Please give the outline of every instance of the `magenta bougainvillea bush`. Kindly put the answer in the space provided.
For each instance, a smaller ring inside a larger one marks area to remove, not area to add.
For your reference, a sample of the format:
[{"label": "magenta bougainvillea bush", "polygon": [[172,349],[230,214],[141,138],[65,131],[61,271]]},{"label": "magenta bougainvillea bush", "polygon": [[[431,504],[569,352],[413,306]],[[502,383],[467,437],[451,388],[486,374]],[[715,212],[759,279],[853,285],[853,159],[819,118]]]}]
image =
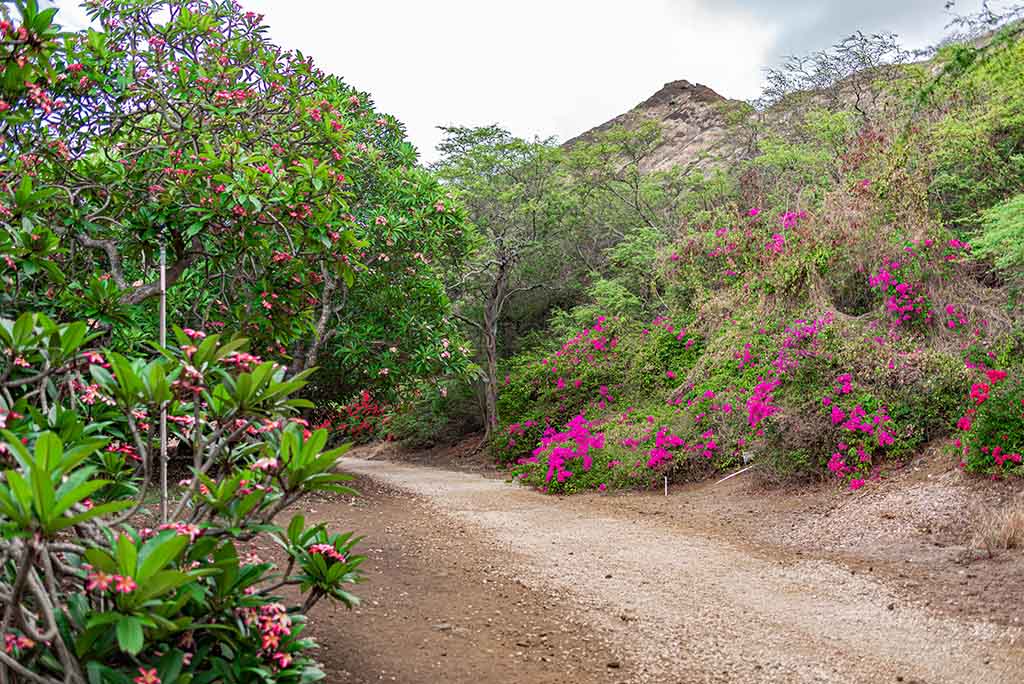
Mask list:
[{"label": "magenta bougainvillea bush", "polygon": [[1022,459],[1024,452],[1024,391],[1019,370],[1013,373],[988,367],[984,364],[970,364],[976,374],[968,395],[967,409],[957,422],[957,427],[960,432],[956,442],[961,458],[960,465],[973,472],[990,474],[994,477],[1010,473],[1023,474]]},{"label": "magenta bougainvillea bush", "polygon": [[[855,318],[827,306],[780,323],[737,310],[716,323],[715,335],[708,337],[710,324],[691,314],[679,321],[663,313],[646,322],[602,316],[548,353],[523,357],[505,379],[503,410],[510,419],[494,447],[519,480],[551,493],[650,485],[665,476],[698,475],[763,460],[790,472],[832,478],[854,491],[878,479],[929,440],[956,430],[972,348],[994,348],[988,325],[957,302],[938,299],[936,285],[956,276],[969,257],[969,245],[956,239],[923,238],[889,249],[880,266],[860,271],[861,288],[874,302],[873,312]],[[781,211],[765,242],[758,248],[752,222],[769,223],[767,210],[754,207],[734,218],[743,231],[723,243],[734,229],[721,228],[706,234],[713,247],[703,255],[707,260],[735,254],[727,275],[743,274],[740,255],[759,248],[767,263],[808,247],[814,236],[799,229],[814,219],[805,211]],[[1019,448],[1010,437],[1010,429],[1002,442],[964,447],[967,462],[976,469],[1017,464]],[[687,259],[675,248],[663,260],[670,278],[687,268]],[[960,430],[968,430],[984,399],[959,421]],[[912,390],[930,392],[931,404]],[[749,290],[750,271],[746,283],[730,286]]]}]

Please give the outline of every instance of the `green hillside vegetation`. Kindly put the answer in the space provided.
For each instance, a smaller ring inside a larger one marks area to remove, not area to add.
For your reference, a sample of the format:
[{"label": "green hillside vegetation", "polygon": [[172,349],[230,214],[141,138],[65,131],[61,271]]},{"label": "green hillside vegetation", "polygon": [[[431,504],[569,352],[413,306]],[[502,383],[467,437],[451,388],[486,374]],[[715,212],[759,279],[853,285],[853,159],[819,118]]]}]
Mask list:
[{"label": "green hillside vegetation", "polygon": [[[751,154],[722,154],[703,169],[644,172],[644,160],[662,142],[656,122],[608,129],[563,149],[546,142],[516,141],[503,131],[449,131],[451,144],[435,171],[462,194],[472,221],[487,222],[491,237],[478,258],[493,264],[518,230],[529,249],[507,260],[502,317],[493,323],[496,369],[482,382],[496,391],[495,409],[484,414],[489,450],[525,483],[553,492],[649,485],[662,479],[700,478],[752,462],[778,477],[830,477],[856,489],[932,444],[947,444],[968,471],[998,476],[1020,474],[1024,442],[1020,286],[1024,173],[1024,45],[1019,24],[1010,23],[987,39],[949,43],[924,62],[908,59],[890,41],[861,35],[798,63],[821,72],[815,81],[802,80],[781,68],[770,81],[777,95],[760,108],[730,105],[728,141],[750,141]],[[463,401],[410,401],[394,423],[396,435],[425,444],[437,439],[430,427],[474,406],[469,389],[453,390]],[[482,320],[478,300],[456,288],[452,299],[466,320]],[[511,145],[526,155],[508,164],[489,164]],[[851,44],[868,57],[850,61]],[[784,91],[810,83],[814,92]]]}]

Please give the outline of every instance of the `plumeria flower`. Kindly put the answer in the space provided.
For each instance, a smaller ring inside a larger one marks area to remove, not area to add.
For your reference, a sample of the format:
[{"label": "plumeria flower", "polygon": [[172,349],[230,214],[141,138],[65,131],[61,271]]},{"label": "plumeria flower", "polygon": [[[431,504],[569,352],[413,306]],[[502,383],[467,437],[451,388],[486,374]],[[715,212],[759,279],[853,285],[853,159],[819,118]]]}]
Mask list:
[{"label": "plumeria flower", "polygon": [[102,572],[101,572],[87,574],[87,590],[91,591],[96,590],[103,591],[107,591],[115,579],[115,577]]},{"label": "plumeria flower", "polygon": [[115,585],[114,590],[118,593],[130,593],[136,589],[137,589],[137,585],[133,578],[122,576],[115,576]]},{"label": "plumeria flower", "polygon": [[147,670],[141,667],[140,666],[139,671],[140,674],[133,680],[136,684],[161,684],[161,680],[158,676],[155,668]]},{"label": "plumeria flower", "polygon": [[90,364],[99,365],[107,367],[106,361],[103,356],[99,352],[93,351],[87,351],[84,355],[86,359]]},{"label": "plumeria flower", "polygon": [[158,529],[161,530],[173,530],[179,535],[189,537],[190,542],[194,543],[197,537],[201,535],[203,530],[195,525],[178,522],[161,525]]},{"label": "plumeria flower", "polygon": [[339,562],[344,562],[347,560],[344,554],[342,554],[335,549],[335,547],[329,544],[314,544],[307,549],[309,553],[323,556]]},{"label": "plumeria flower", "polygon": [[252,466],[253,469],[263,472],[274,472],[280,468],[280,463],[278,459],[274,457],[264,457],[257,460]]},{"label": "plumeria flower", "polygon": [[24,650],[34,648],[35,642],[31,639],[27,637],[8,633],[4,633],[4,650],[6,654],[11,655],[15,649]]}]

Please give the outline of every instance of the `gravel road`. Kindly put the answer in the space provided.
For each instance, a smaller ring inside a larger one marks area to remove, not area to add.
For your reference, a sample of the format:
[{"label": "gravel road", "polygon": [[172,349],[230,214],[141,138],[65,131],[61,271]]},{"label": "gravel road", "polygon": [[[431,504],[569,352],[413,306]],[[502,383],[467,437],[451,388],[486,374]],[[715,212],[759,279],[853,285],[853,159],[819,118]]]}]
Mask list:
[{"label": "gravel road", "polygon": [[874,578],[855,573],[837,563],[756,554],[697,533],[688,533],[653,521],[595,509],[586,500],[553,498],[479,475],[383,461],[352,458],[344,461],[344,469],[424,498],[439,517],[468,530],[493,550],[494,560],[531,589],[571,601],[585,622],[624,655],[619,681],[646,682],[877,682],[992,684],[1024,683],[1024,641],[1020,631],[982,622],[960,621],[906,605],[898,592]]}]

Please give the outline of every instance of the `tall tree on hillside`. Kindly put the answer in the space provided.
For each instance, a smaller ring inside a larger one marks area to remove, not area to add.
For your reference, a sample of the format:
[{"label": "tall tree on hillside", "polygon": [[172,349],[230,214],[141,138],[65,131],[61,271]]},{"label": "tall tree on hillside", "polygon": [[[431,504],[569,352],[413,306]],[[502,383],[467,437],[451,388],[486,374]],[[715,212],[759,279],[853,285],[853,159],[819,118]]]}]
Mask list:
[{"label": "tall tree on hillside", "polygon": [[482,398],[484,420],[488,437],[498,423],[498,343],[499,325],[512,298],[551,284],[563,260],[558,242],[562,234],[562,219],[570,206],[562,188],[561,151],[548,140],[527,141],[515,137],[498,126],[478,128],[450,127],[443,129],[445,136],[439,147],[442,157],[433,168],[461,197],[479,233],[480,243],[474,258],[450,283],[450,292],[457,309],[457,316],[478,334],[484,359]]}]

